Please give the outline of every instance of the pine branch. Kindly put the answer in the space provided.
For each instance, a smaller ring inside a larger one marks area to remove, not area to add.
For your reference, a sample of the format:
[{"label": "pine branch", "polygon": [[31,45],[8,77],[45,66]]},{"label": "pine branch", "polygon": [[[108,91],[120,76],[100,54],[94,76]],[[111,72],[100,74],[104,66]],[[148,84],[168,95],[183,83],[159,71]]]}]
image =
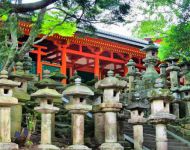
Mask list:
[{"label": "pine branch", "polygon": [[36,37],[37,37],[40,31],[41,25],[43,21],[44,16],[46,11],[46,8],[45,8],[41,9],[41,10],[38,16],[36,23],[32,28],[29,36],[27,40],[21,48],[19,52],[22,56],[27,52],[31,50],[30,49],[32,46]]}]

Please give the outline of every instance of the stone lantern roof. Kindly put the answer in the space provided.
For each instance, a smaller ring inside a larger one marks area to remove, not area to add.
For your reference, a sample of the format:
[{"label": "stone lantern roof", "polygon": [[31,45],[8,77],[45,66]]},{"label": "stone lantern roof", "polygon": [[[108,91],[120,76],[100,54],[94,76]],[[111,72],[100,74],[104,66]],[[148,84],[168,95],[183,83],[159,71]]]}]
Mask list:
[{"label": "stone lantern roof", "polygon": [[140,50],[145,51],[158,51],[159,46],[158,48],[158,46],[154,44],[152,40],[150,40],[148,46],[147,46],[144,48]]},{"label": "stone lantern roof", "polygon": [[93,96],[94,94],[94,92],[89,88],[87,86],[81,85],[81,78],[77,78],[76,80],[75,78],[75,85],[70,86],[63,91],[63,95],[72,96]]},{"label": "stone lantern roof", "polygon": [[66,75],[61,74],[60,71],[55,71],[57,72],[54,72],[50,74],[50,78],[56,81],[62,81],[62,80],[67,78]]},{"label": "stone lantern roof", "polygon": [[34,93],[30,95],[33,97],[40,98],[60,98],[61,97],[61,93],[60,95],[56,90],[47,88],[43,88],[45,89],[40,89]]},{"label": "stone lantern roof", "polygon": [[176,119],[176,116],[167,112],[156,112],[158,113],[151,114],[148,119],[151,123],[166,123]]},{"label": "stone lantern roof", "polygon": [[113,71],[109,70],[107,74],[108,74],[108,77],[107,77],[102,80],[98,81],[95,85],[96,88],[104,89],[109,88],[116,88],[121,89],[126,87],[127,86],[127,82],[123,80],[120,80],[112,75],[114,74]]},{"label": "stone lantern roof", "polygon": [[37,86],[39,88],[46,88],[44,87],[54,88],[58,85],[59,85],[56,81],[48,77],[50,77],[50,71],[48,70],[44,70],[44,75],[43,76],[44,78],[36,83],[35,86]]},{"label": "stone lantern roof", "polygon": [[142,102],[133,102],[127,106],[127,109],[130,110],[144,110],[149,108],[149,106]]},{"label": "stone lantern roof", "polygon": [[8,77],[8,72],[4,70],[1,71],[0,80],[0,86],[14,87],[19,86],[20,83],[15,81],[9,80]]},{"label": "stone lantern roof", "polygon": [[151,101],[154,100],[160,100],[167,101],[171,101],[175,98],[172,96],[172,93],[169,89],[165,88],[164,87],[163,79],[159,78],[156,80],[155,88],[154,88],[148,92],[148,96],[147,94],[149,100]]},{"label": "stone lantern roof", "polygon": [[70,83],[74,83],[76,78],[81,78],[78,74],[76,70],[74,73],[74,74],[69,80]]},{"label": "stone lantern roof", "polygon": [[177,57],[171,56],[166,59],[164,60],[167,62],[172,63],[173,62],[177,62],[179,59]]},{"label": "stone lantern roof", "polygon": [[126,65],[127,66],[135,66],[135,63],[131,58]]},{"label": "stone lantern roof", "polygon": [[23,67],[24,71],[29,72],[29,71],[32,67],[32,58],[27,55],[25,55],[23,61]]},{"label": "stone lantern roof", "polygon": [[10,78],[13,79],[17,78],[28,81],[34,80],[32,79],[34,78],[33,75],[28,74],[24,72],[23,67],[23,63],[21,62],[17,62],[16,65],[16,72],[12,72],[10,75]]}]

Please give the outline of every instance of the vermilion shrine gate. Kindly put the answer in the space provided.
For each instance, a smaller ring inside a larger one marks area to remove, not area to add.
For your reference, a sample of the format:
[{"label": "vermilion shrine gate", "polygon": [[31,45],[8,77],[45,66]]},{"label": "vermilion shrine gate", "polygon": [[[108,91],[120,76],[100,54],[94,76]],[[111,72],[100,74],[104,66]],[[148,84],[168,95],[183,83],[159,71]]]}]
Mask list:
[{"label": "vermilion shrine gate", "polygon": [[[80,36],[82,32],[78,31],[73,37],[62,37],[58,35],[51,36],[49,37],[38,45],[34,45],[34,50],[30,51],[30,55],[36,63],[36,73],[39,74],[40,78],[42,77],[42,71],[44,65],[58,68],[64,74],[68,76],[72,76],[75,70],[79,71],[93,74],[100,79],[104,77],[108,69],[112,69],[115,73],[119,73],[120,75],[124,76],[127,72],[125,65],[131,57],[136,63],[136,66],[140,71],[146,68],[142,65],[142,61],[145,56],[144,52],[141,52],[140,49],[147,45],[147,41],[130,38],[127,37],[100,31],[97,31],[93,37],[86,33],[85,36]],[[24,30],[26,36],[29,34],[30,28],[30,23],[21,22],[20,25]],[[23,37],[20,41],[25,41],[26,37]]]}]

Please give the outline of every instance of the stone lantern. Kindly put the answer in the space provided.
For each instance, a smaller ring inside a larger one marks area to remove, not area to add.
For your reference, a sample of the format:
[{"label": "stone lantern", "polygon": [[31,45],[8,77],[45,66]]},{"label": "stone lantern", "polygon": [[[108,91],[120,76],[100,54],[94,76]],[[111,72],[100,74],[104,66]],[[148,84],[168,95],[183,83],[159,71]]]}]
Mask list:
[{"label": "stone lantern", "polygon": [[94,76],[96,77],[92,80],[87,82],[86,84],[94,91],[94,95],[89,98],[92,99],[93,99],[93,104],[92,109],[94,120],[94,135],[96,147],[100,147],[98,146],[103,143],[105,138],[104,127],[104,114],[101,109],[100,106],[102,102],[102,90],[96,89],[94,86],[97,81],[98,81],[98,77]]},{"label": "stone lantern", "polygon": [[2,72],[1,70],[0,81],[0,138],[0,149],[5,150],[14,149],[18,149],[18,145],[14,143],[11,143],[11,106],[18,104],[18,99],[12,97],[13,93],[13,88],[20,85],[19,82],[17,82],[10,80],[6,79],[8,78],[8,72],[4,70]]},{"label": "stone lantern", "polygon": [[134,82],[136,74],[135,62],[131,59],[130,59],[128,63],[126,65],[128,68],[128,73],[127,74],[129,83],[128,81],[128,94],[129,92],[128,97],[128,101],[130,102],[132,98],[132,95],[131,94],[134,89]]},{"label": "stone lantern", "polygon": [[167,77],[167,71],[166,70],[168,66],[166,63],[163,63],[159,65],[160,71],[160,76],[163,80],[165,86],[166,88],[168,84]]},{"label": "stone lantern", "polygon": [[39,146],[38,144],[38,149],[45,150],[50,150],[48,149],[54,150],[58,150],[59,148],[51,144],[52,136],[52,130],[51,132],[52,126],[52,114],[53,114],[59,111],[59,108],[53,106],[53,100],[56,98],[61,98],[61,94],[60,94],[55,90],[47,87],[42,89],[41,89],[30,95],[33,97],[38,99],[40,103],[40,106],[34,108],[36,111],[41,113],[41,142]]},{"label": "stone lantern", "polygon": [[[11,133],[12,137],[14,136],[15,132],[19,132],[21,131],[22,115],[22,105],[23,105],[28,101],[30,100],[30,96],[27,92],[28,82],[29,81],[33,80],[33,75],[31,75],[27,73],[24,72],[23,68],[23,64],[21,62],[17,62],[16,65],[16,72],[12,72],[9,77],[15,81],[20,82],[20,85],[13,90],[13,96],[17,98],[19,102],[18,104],[11,107]],[[16,112],[18,113],[15,113]]]},{"label": "stone lantern", "polygon": [[32,58],[27,55],[24,56],[23,65],[23,69],[26,74],[29,74],[29,72],[32,68]]},{"label": "stone lantern", "polygon": [[159,78],[159,79],[156,80],[155,88],[149,91],[148,93],[148,97],[151,103],[151,114],[148,119],[151,123],[155,124],[156,128],[156,149],[159,150],[167,150],[168,148],[168,141],[167,137],[166,124],[171,121],[176,119],[176,115],[175,117],[174,115],[169,113],[169,105],[173,98],[172,94],[169,89],[164,88],[163,80]]},{"label": "stone lantern", "polygon": [[[148,108],[148,106],[143,103],[139,101],[135,101],[137,102],[133,102],[127,106],[127,109],[131,111],[130,113],[131,115],[131,119],[128,120],[129,123],[133,124],[133,129],[134,145],[134,149],[137,150],[142,150],[143,148],[143,124],[146,123],[147,119],[144,118],[144,110]],[[136,98],[139,97],[138,93],[136,93]]]},{"label": "stone lantern", "polygon": [[146,52],[146,58],[142,60],[145,62],[146,69],[147,70],[143,73],[142,78],[144,82],[144,87],[145,89],[149,89],[153,87],[154,87],[155,80],[159,77],[159,75],[155,69],[154,66],[156,65],[158,58],[157,59],[158,46],[157,46],[151,41],[149,41],[149,45],[141,50]]},{"label": "stone lantern", "polygon": [[180,69],[177,65],[177,63],[178,59],[174,57],[170,57],[167,59],[166,60],[168,63],[167,72],[169,72],[170,76],[170,82],[171,86],[170,89],[172,91],[174,98],[174,100],[172,104],[173,108],[173,113],[178,119],[179,117],[179,107],[180,97],[179,78],[179,73]]},{"label": "stone lantern", "polygon": [[56,81],[57,82],[56,89],[58,92],[62,93],[64,89],[64,87],[63,83],[61,83],[63,79],[67,79],[68,78],[64,75],[59,72],[61,71],[57,71],[55,72],[54,72],[50,74],[50,78]]},{"label": "stone lantern", "polygon": [[99,96],[97,96],[93,105],[93,109],[94,121],[94,136],[96,144],[99,145],[103,143],[105,139],[104,123],[104,112],[101,110],[100,106],[102,102],[102,99],[100,94]]},{"label": "stone lantern", "polygon": [[148,104],[145,103],[145,91],[143,83],[141,77],[141,73],[136,70],[135,75],[136,73],[135,79],[133,82],[134,86],[134,90],[132,93],[132,100],[127,107],[128,110],[130,110],[130,116],[131,116],[128,122],[133,125],[133,129],[134,145],[134,149],[137,150],[142,150],[143,146],[143,125],[146,121],[147,119],[144,118],[144,110],[148,108]]},{"label": "stone lantern", "polygon": [[[43,79],[37,82],[35,85],[37,88],[42,89],[47,87],[51,89],[55,89],[56,90],[60,93],[60,88],[62,88],[61,86],[62,84],[54,80],[55,78],[52,79],[52,76],[50,76],[50,71],[48,70],[44,70],[43,75]],[[52,135],[51,133],[52,139],[55,137],[55,113],[52,113],[51,116],[51,125],[52,129],[51,127]],[[58,103],[60,103],[58,104],[62,103],[62,101],[60,97],[56,98],[54,98],[54,105]]]},{"label": "stone lantern", "polygon": [[180,87],[181,99],[186,103],[185,107],[186,105],[186,117],[189,117],[190,115],[190,73],[189,71],[190,67],[190,63],[188,62],[185,62],[181,63],[182,76],[183,75],[184,77],[184,85]]},{"label": "stone lantern", "polygon": [[81,78],[77,78],[76,80],[75,78],[75,84],[66,88],[63,92],[63,95],[69,96],[70,98],[70,102],[64,107],[68,110],[69,110],[72,115],[72,139],[73,145],[70,146],[64,149],[68,150],[87,150],[91,149],[84,145],[84,117],[86,113],[92,110],[92,106],[86,103],[87,97],[89,96],[93,96],[94,94],[94,92],[92,90],[85,86],[81,85]]},{"label": "stone lantern", "polygon": [[[60,109],[60,110],[56,115],[55,117],[55,113],[53,114],[52,115],[52,134],[53,140],[52,138],[53,142],[55,140],[54,136],[55,138],[56,133],[60,133],[60,135],[62,134],[58,131],[63,129],[61,128],[63,127],[57,126],[57,125],[61,123],[61,120],[57,119],[63,114],[62,110],[64,111],[65,109],[64,108],[63,101],[59,98],[60,99],[55,99],[54,102],[55,106],[59,107]],[[60,73],[60,71],[55,71],[49,74],[50,82],[55,81],[56,81],[54,89],[55,88],[61,95],[63,91],[65,87],[65,86],[62,81],[67,78],[66,76]]]},{"label": "stone lantern", "polygon": [[124,148],[118,143],[117,142],[117,120],[116,113],[119,112],[122,107],[122,105],[123,104],[119,103],[120,90],[127,86],[127,85],[126,81],[122,81],[115,77],[113,77],[113,71],[108,71],[108,77],[104,78],[104,79],[97,82],[95,86],[97,87],[95,88],[103,89],[103,103],[101,103],[101,108],[104,113],[105,117],[105,143],[103,143],[100,147],[101,150],[108,150],[106,149],[113,150],[123,150]]}]

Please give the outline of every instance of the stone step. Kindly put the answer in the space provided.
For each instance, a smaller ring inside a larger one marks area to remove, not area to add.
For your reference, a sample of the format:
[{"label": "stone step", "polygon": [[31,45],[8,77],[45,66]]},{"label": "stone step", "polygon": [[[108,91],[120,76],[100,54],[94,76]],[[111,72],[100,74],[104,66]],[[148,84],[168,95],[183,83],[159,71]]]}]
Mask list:
[{"label": "stone step", "polygon": [[[149,125],[145,125],[143,126],[144,142],[144,146],[145,146],[150,149],[152,150],[156,149],[155,131],[155,128],[153,126]],[[171,135],[167,135],[168,137],[168,150],[190,150],[190,146],[189,148],[188,145],[185,144],[172,137]],[[125,128],[124,130],[126,135],[127,135],[132,138],[133,138],[133,129],[132,125],[128,125],[130,124],[126,125],[125,124]]]}]

